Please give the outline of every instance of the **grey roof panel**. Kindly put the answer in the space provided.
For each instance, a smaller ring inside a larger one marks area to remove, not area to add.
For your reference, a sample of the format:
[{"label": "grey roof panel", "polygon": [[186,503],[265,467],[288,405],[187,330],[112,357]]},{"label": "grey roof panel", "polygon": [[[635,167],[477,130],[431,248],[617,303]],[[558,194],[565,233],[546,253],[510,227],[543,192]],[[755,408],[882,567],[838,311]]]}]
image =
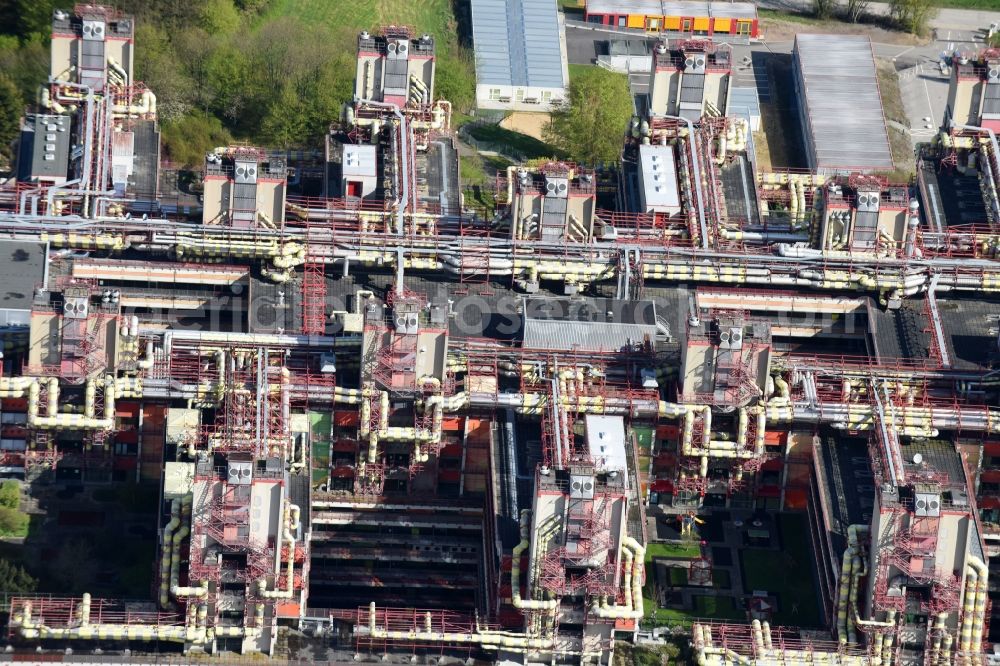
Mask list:
[{"label": "grey roof panel", "polygon": [[893,163],[881,100],[871,42],[867,36],[844,35],[798,34],[795,43],[795,55],[801,95],[799,102],[803,107],[807,126],[805,130],[811,138],[814,162],[817,168],[893,169]]},{"label": "grey roof panel", "polygon": [[704,0],[587,0],[587,11],[591,14],[666,16],[681,16],[692,17],[707,16],[752,19],[757,17],[756,5],[749,2],[708,2]]},{"label": "grey roof panel", "polygon": [[1000,114],[1000,98],[988,98],[984,99],[982,112],[983,116]]},{"label": "grey roof panel", "polygon": [[483,84],[560,88],[565,86],[558,14],[556,0],[472,0],[472,18],[478,83]]}]

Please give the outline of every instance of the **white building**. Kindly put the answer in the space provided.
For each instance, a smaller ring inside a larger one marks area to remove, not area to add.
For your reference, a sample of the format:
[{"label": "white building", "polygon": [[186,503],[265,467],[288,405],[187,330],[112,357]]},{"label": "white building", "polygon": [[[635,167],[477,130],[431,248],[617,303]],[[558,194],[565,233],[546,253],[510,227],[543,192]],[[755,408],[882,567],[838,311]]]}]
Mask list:
[{"label": "white building", "polygon": [[548,112],[565,99],[569,79],[563,18],[557,7],[556,0],[471,0],[477,78],[477,106],[481,109]]}]

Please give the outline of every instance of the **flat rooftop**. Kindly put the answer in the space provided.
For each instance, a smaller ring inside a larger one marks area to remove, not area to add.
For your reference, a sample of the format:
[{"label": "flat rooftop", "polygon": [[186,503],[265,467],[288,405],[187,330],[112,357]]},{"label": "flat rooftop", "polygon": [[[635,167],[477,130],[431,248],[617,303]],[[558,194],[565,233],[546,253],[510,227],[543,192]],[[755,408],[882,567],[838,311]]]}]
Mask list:
[{"label": "flat rooftop", "polygon": [[801,108],[810,161],[815,168],[823,170],[892,170],[893,162],[878,82],[876,65],[870,37],[858,35],[800,34],[796,35],[794,50],[797,95]]},{"label": "flat rooftop", "polygon": [[0,241],[0,284],[4,285],[0,291],[0,309],[30,310],[32,304],[34,289],[46,280],[46,244],[15,241]]}]

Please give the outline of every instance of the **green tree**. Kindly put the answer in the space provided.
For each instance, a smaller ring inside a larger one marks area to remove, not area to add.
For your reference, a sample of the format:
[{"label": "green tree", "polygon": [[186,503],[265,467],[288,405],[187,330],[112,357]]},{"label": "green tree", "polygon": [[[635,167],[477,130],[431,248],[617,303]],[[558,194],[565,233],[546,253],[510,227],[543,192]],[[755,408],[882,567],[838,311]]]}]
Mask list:
[{"label": "green tree", "polygon": [[938,13],[933,0],[890,0],[890,13],[892,17],[900,27],[908,32],[921,36],[927,34],[929,27],[929,21]]},{"label": "green tree", "polygon": [[222,35],[231,33],[239,26],[241,19],[240,13],[233,4],[232,0],[204,0],[198,11],[199,23],[204,30],[211,35]]},{"label": "green tree", "polygon": [[472,108],[475,102],[475,88],[476,82],[474,65],[472,57],[466,49],[458,48],[455,53],[442,53],[438,55],[435,73],[435,96],[439,99],[444,99],[451,102],[455,111],[460,112],[467,112]]},{"label": "green tree", "polygon": [[824,19],[830,18],[836,5],[836,0],[813,0],[812,6],[814,14],[817,18]]},{"label": "green tree", "polygon": [[846,10],[846,15],[851,22],[857,23],[867,11],[870,1],[871,0],[848,0]]},{"label": "green tree", "polygon": [[21,487],[19,482],[13,480],[9,480],[0,484],[0,506],[12,509],[19,509],[21,496]]},{"label": "green tree", "polygon": [[37,581],[21,566],[6,559],[0,559],[0,594],[9,595],[20,595],[33,593],[37,588]]},{"label": "green tree", "polygon": [[[13,156],[13,144],[19,133],[20,119],[24,106],[24,102],[19,91],[14,83],[4,74],[0,73],[0,156],[10,160]],[[9,482],[0,487],[0,503],[4,503],[2,496],[7,486],[13,484]]]},{"label": "green tree", "polygon": [[0,536],[9,536],[22,537],[27,535],[30,518],[26,513],[4,506],[0,506]]},{"label": "green tree", "polygon": [[236,0],[236,4],[240,11],[249,14],[261,14],[267,10],[271,3],[271,0]]},{"label": "green tree", "polygon": [[19,40],[8,36],[0,37],[0,70],[14,82],[24,100],[34,100],[40,86],[48,80],[50,55],[46,40],[42,35],[33,35],[27,38]]},{"label": "green tree", "polygon": [[633,105],[627,77],[594,66],[570,81],[567,101],[551,114],[551,118],[544,130],[545,139],[567,154],[572,159],[585,164],[610,163],[619,160],[625,130],[633,112]]},{"label": "green tree", "polygon": [[47,36],[51,34],[52,16],[54,9],[68,4],[62,0],[18,0],[18,34],[24,38],[35,34]]},{"label": "green tree", "polygon": [[162,125],[162,138],[164,150],[167,158],[178,166],[199,168],[203,165],[206,152],[217,146],[227,145],[233,141],[233,137],[218,118],[196,110],[176,119],[165,121]]}]

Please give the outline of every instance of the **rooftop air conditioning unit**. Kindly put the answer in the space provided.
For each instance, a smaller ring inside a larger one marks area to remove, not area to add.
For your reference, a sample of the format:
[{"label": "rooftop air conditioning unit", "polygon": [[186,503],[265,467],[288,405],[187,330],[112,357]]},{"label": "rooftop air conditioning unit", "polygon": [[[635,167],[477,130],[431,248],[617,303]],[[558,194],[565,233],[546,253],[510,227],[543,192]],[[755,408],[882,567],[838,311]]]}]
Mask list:
[{"label": "rooftop air conditioning unit", "polygon": [[257,179],[257,164],[254,162],[249,162],[237,161],[235,164],[235,182],[240,183],[256,183]]},{"label": "rooftop air conditioning unit", "polygon": [[405,39],[389,41],[387,45],[387,55],[389,59],[395,59],[406,60],[408,56],[409,43]]},{"label": "rooftop air conditioning unit", "polygon": [[546,195],[563,198],[567,197],[568,193],[568,178],[562,177],[546,177]]},{"label": "rooftop air conditioning unit", "polygon": [[82,39],[90,41],[103,41],[105,37],[105,24],[103,21],[87,20],[82,21]]},{"label": "rooftop air conditioning unit", "polygon": [[704,54],[690,54],[685,56],[685,72],[690,73],[704,73],[706,65],[706,58]]},{"label": "rooftop air conditioning unit", "polygon": [[68,318],[79,319],[83,319],[88,316],[89,304],[87,298],[77,297],[65,298],[63,309],[64,316]]},{"label": "rooftop air conditioning unit", "polygon": [[410,313],[406,312],[396,312],[394,318],[394,322],[396,331],[401,334],[416,334],[419,330],[419,315],[414,312]]},{"label": "rooftop air conditioning unit", "polygon": [[230,485],[249,485],[252,480],[252,463],[241,461],[229,461],[228,468],[227,480]]},{"label": "rooftop air conditioning unit", "polygon": [[916,493],[914,505],[915,509],[915,515],[925,517],[935,517],[940,515],[941,503],[940,495],[932,493]]},{"label": "rooftop air conditioning unit", "polygon": [[588,499],[594,497],[594,480],[592,476],[580,475],[571,475],[570,480],[570,497],[574,499]]},{"label": "rooftop air conditioning unit", "polygon": [[859,192],[857,196],[857,209],[861,212],[877,212],[879,209],[880,197],[879,193],[873,192]]},{"label": "rooftop air conditioning unit", "polygon": [[720,347],[726,349],[738,349],[742,348],[743,331],[742,327],[728,327],[720,331]]}]

